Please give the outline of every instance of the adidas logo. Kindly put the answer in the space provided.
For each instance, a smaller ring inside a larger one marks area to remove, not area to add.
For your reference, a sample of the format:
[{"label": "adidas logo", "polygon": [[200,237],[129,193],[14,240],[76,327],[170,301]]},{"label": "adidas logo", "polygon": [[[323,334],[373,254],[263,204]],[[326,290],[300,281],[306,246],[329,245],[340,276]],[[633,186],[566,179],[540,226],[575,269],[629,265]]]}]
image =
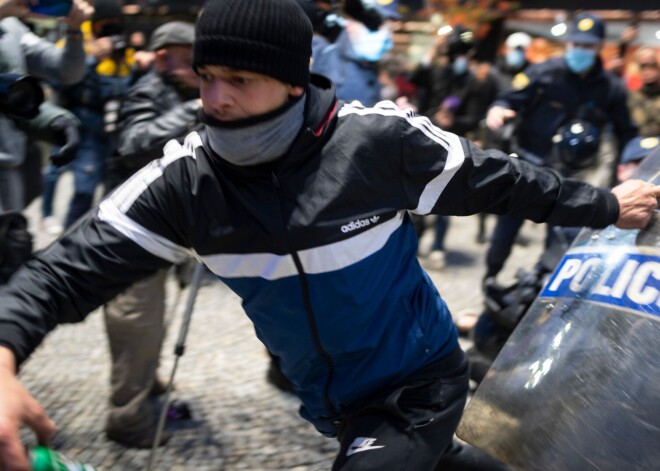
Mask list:
[{"label": "adidas logo", "polygon": [[381,216],[373,216],[365,219],[359,219],[351,222],[347,224],[341,226],[341,230],[344,234],[370,225],[378,222]]}]

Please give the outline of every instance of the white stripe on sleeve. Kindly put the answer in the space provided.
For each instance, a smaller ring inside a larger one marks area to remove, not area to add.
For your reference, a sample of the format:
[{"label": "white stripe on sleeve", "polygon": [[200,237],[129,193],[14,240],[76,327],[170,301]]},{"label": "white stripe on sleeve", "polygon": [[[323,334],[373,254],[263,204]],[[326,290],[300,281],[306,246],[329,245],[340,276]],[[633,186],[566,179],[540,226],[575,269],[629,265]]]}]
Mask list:
[{"label": "white stripe on sleeve", "polygon": [[421,195],[417,206],[412,212],[422,215],[429,214],[449,182],[465,160],[465,155],[459,139],[457,135],[444,131],[433,124],[428,118],[416,115],[411,109],[400,109],[390,101],[381,101],[371,108],[366,108],[358,103],[345,104],[339,112],[339,118],[350,114],[365,115],[374,114],[399,117],[404,119],[412,126],[419,130],[430,139],[443,147],[447,153],[447,159],[443,171],[427,183]]}]

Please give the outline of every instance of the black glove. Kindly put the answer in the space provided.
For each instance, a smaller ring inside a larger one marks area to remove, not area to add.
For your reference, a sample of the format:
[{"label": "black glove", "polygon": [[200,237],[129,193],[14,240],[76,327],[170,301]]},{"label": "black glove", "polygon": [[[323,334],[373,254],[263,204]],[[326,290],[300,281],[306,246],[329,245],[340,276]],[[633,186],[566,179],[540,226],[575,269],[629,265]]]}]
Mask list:
[{"label": "black glove", "polygon": [[52,120],[49,125],[49,129],[52,133],[56,142],[60,146],[59,150],[50,155],[50,159],[54,165],[60,167],[69,163],[76,157],[80,142],[80,137],[77,123],[65,116],[59,116]]}]

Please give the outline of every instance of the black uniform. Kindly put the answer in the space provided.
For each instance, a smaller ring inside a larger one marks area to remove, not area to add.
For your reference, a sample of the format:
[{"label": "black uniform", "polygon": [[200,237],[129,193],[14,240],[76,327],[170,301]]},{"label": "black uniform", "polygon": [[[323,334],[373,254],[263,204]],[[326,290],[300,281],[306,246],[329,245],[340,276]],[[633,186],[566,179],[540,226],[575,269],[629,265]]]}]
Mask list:
[{"label": "black uniform", "polygon": [[[632,122],[627,105],[627,92],[622,82],[616,77],[603,69],[602,64],[599,60],[584,78],[570,71],[563,58],[554,58],[531,66],[513,78],[513,88],[500,94],[493,105],[515,110],[518,114],[516,134],[518,148],[514,150],[524,159],[545,165],[551,165],[552,139],[561,125],[577,117],[594,117],[601,128],[610,123],[618,141],[619,150],[637,134],[637,129]],[[487,267],[486,277],[492,277],[499,273],[510,253],[514,241],[523,221],[516,217],[502,216],[495,227],[486,259]]]},{"label": "black uniform", "polygon": [[512,89],[502,92],[492,106],[502,106],[519,112],[517,132],[518,143],[521,148],[543,159],[547,159],[552,147],[552,138],[560,126],[577,115],[580,110],[590,109],[611,124],[616,135],[620,150],[631,139],[637,135],[637,129],[631,119],[627,104],[627,92],[620,79],[603,69],[602,64],[599,60],[586,76],[582,77],[570,71],[563,58],[555,58],[530,66],[523,72],[514,77]]}]

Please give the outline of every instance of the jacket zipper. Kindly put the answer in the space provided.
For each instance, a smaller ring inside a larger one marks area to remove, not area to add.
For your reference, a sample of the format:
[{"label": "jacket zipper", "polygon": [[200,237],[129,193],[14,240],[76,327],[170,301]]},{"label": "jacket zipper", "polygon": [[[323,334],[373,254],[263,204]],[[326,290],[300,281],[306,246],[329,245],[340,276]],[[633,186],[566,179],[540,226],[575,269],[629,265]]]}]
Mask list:
[{"label": "jacket zipper", "polygon": [[[328,371],[326,383],[324,389],[324,401],[326,407],[335,418],[338,414],[330,398],[329,390],[334,374],[334,365],[332,359],[326,350],[323,348],[314,315],[314,312],[309,294],[307,279],[300,260],[296,251],[290,246],[288,237],[285,238],[289,253],[293,256],[294,263],[299,274],[303,295],[303,299],[307,318],[315,347],[322,357],[327,365]],[[284,215],[285,207],[281,193],[281,186],[276,174],[272,172],[272,181],[277,193],[282,215]],[[286,232],[288,234],[288,229],[284,220],[283,223]]]}]

